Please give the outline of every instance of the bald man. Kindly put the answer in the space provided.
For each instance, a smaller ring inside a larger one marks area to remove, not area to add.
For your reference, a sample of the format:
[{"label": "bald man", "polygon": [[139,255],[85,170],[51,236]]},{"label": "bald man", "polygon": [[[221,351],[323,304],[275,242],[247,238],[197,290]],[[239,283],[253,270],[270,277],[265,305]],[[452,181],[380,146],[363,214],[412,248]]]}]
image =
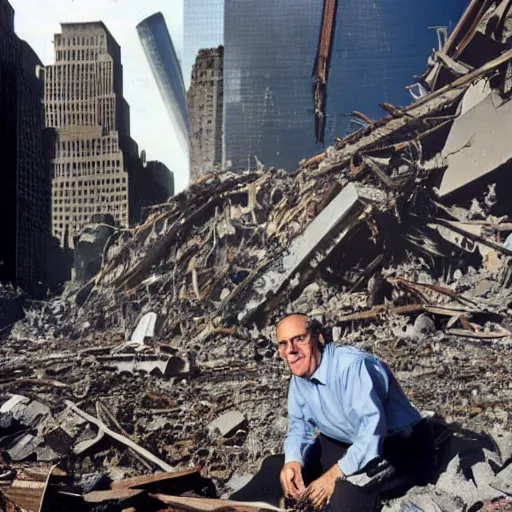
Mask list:
[{"label": "bald man", "polygon": [[[426,485],[432,477],[434,469],[434,442],[429,427],[409,401],[387,366],[376,357],[364,351],[352,347],[327,344],[320,325],[303,314],[293,314],[285,317],[278,323],[276,333],[279,355],[287,364],[292,374],[288,394],[288,433],[284,447],[285,455],[270,457],[263,462],[262,469],[246,486],[230,497],[241,501],[264,500],[277,506],[282,496],[293,500],[308,499],[316,509],[326,505],[331,511],[354,511],[363,512],[377,510],[382,496],[398,496],[414,485]],[[357,486],[346,479],[353,475],[363,473],[371,474],[384,458],[393,472],[393,479],[373,481],[363,487]]]}]

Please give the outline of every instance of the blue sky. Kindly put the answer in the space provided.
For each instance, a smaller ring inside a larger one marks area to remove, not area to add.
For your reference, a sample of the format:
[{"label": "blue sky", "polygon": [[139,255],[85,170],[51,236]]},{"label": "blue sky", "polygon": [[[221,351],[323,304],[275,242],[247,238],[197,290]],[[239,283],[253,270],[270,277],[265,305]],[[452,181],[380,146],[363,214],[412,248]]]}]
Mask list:
[{"label": "blue sky", "polygon": [[124,72],[124,95],[131,108],[131,134],[139,145],[139,149],[146,149],[148,158],[163,161],[174,173],[177,193],[188,185],[188,161],[181,149],[155,83],[138,38],[135,26],[144,18],[159,11],[163,13],[178,54],[182,55],[183,35],[183,0],[9,0],[16,12],[15,25],[17,34],[31,45],[45,65],[54,63],[52,39],[54,34],[60,32],[60,22],[94,21],[100,20],[105,23],[121,47]]}]

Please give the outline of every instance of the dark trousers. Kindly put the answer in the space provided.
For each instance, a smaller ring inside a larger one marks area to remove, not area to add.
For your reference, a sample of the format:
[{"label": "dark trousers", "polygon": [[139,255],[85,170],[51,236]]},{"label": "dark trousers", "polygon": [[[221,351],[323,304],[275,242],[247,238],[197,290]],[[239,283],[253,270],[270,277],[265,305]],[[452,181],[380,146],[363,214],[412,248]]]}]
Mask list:
[{"label": "dark trousers", "polygon": [[[412,434],[408,438],[389,435],[383,442],[383,460],[371,462],[365,469],[365,473],[373,477],[366,485],[358,486],[346,480],[337,481],[334,493],[327,508],[328,512],[372,512],[378,510],[382,498],[394,498],[402,495],[415,485],[426,485],[432,480],[435,470],[435,449],[433,436],[430,427],[425,420],[414,427]],[[284,455],[275,455],[265,459],[260,470],[247,485],[232,495],[230,499],[240,501],[265,501],[278,507],[283,496],[279,476],[284,463]],[[321,434],[315,444],[309,451],[303,472],[304,481],[307,485],[334,465],[345,453],[349,446]],[[387,465],[386,471],[381,469]]]}]

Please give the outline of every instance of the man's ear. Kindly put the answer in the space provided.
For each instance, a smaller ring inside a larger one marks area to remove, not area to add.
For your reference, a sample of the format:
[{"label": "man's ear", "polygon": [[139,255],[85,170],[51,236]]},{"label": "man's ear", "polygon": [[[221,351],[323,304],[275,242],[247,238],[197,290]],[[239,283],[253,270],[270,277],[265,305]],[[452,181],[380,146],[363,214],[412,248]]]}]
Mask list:
[{"label": "man's ear", "polygon": [[319,343],[321,346],[325,346],[326,342],[326,341],[323,334],[320,332],[318,335],[318,339]]}]

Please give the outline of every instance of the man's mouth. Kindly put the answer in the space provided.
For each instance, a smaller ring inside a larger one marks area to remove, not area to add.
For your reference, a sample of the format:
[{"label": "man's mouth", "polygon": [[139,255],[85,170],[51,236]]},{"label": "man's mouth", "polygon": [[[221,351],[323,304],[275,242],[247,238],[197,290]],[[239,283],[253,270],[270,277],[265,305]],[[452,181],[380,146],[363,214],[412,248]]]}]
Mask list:
[{"label": "man's mouth", "polygon": [[288,360],[288,364],[291,366],[295,366],[304,358],[300,356],[296,356],[298,357],[290,358]]}]

